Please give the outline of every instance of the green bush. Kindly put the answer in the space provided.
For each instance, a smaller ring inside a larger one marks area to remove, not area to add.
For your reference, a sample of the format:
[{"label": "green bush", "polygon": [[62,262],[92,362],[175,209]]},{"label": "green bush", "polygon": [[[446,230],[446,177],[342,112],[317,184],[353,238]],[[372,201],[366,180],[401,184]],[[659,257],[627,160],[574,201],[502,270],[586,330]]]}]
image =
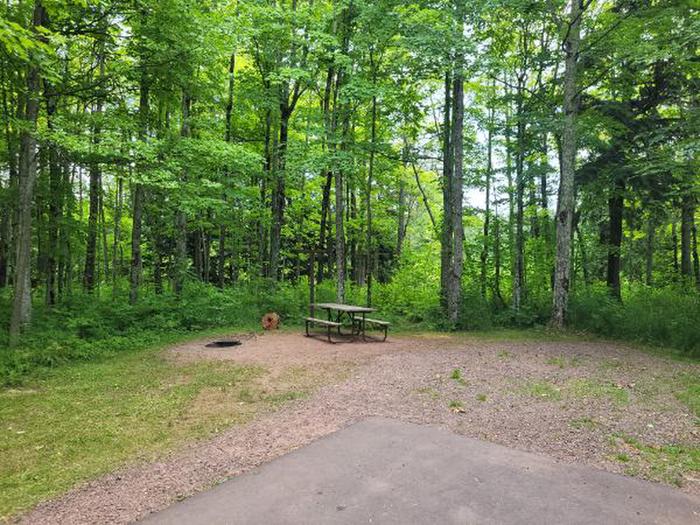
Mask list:
[{"label": "green bush", "polygon": [[[51,309],[37,303],[32,328],[24,337],[20,346],[12,351],[5,350],[10,313],[10,295],[5,290],[0,295],[0,385],[17,385],[31,374],[72,362],[100,359],[122,352],[176,339],[188,333],[223,327],[255,327],[265,312],[276,311],[287,325],[297,325],[308,310],[308,284],[304,278],[297,284],[272,282],[260,279],[223,289],[197,282],[187,283],[182,298],[167,294],[159,295],[144,293],[137,305],[129,305],[125,297],[112,298],[108,289],[100,297],[77,294]],[[575,329],[610,337],[676,348],[692,356],[700,356],[700,297],[695,291],[676,288],[653,289],[639,286],[625,290],[622,304],[612,298],[603,285],[576,290],[570,305],[570,325]],[[439,274],[417,259],[400,267],[390,282],[373,284],[373,303],[382,318],[389,320],[399,329],[454,329],[447,324],[439,302]],[[493,327],[527,327],[546,325],[552,305],[546,295],[531,295],[518,313],[506,306],[498,308],[474,287],[464,287],[462,318],[456,328],[464,330],[486,330]],[[316,301],[335,301],[335,282],[326,279],[316,287]],[[348,283],[346,301],[355,304],[365,304],[367,289]]]},{"label": "green bush", "polygon": [[604,336],[675,348],[695,357],[700,357],[700,295],[694,291],[678,287],[654,288],[639,286],[625,290],[622,303],[611,297],[603,285],[580,290],[572,298],[570,306],[570,324],[573,328],[587,331]]}]

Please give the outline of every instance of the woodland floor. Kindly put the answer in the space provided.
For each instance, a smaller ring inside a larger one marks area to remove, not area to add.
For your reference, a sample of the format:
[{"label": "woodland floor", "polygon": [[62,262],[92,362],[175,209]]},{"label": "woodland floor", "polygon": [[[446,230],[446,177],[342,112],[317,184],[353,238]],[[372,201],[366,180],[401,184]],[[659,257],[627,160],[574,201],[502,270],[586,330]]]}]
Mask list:
[{"label": "woodland floor", "polygon": [[[390,336],[388,342],[349,342],[332,345],[290,331],[245,337],[241,346],[224,349],[205,348],[205,340],[164,350],[166,360],[182,367],[198,361],[229,361],[266,370],[261,388],[274,392],[292,392],[299,381],[305,385],[303,396],[294,396],[213,436],[180,448],[154,461],[140,461],[87,483],[54,500],[43,503],[20,519],[26,523],[127,523],[368,416],[380,416],[413,422],[444,425],[453,432],[548,456],[564,462],[587,464],[601,469],[674,485],[688,494],[700,495],[699,365],[658,356],[619,344],[570,340],[499,340],[463,335],[443,336],[436,334]],[[200,392],[198,410],[217,411],[232,401],[223,394],[224,388]]]}]

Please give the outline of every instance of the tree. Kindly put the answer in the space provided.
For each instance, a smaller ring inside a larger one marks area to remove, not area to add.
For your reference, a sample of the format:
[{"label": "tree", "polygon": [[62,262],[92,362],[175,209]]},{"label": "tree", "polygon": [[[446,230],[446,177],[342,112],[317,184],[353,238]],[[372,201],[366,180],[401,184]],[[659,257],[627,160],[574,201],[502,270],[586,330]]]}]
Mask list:
[{"label": "tree", "polygon": [[571,274],[571,246],[573,219],[575,202],[574,195],[574,178],[577,147],[576,129],[578,110],[578,64],[580,41],[580,27],[584,6],[582,0],[571,0],[568,22],[565,27],[565,36],[563,42],[565,57],[563,108],[564,118],[561,141],[561,174],[556,219],[556,253],[554,279],[552,325],[561,329],[565,325]]},{"label": "tree", "polygon": [[[20,135],[19,163],[18,176],[19,181],[18,204],[17,249],[16,255],[14,295],[10,331],[10,345],[17,344],[21,332],[30,323],[32,310],[31,295],[31,257],[32,235],[32,207],[37,168],[36,159],[36,129],[38,116],[41,84],[41,71],[37,56],[27,65],[26,80],[26,90],[23,115],[24,125]],[[46,27],[49,21],[41,0],[35,0],[31,24],[34,31],[38,33],[40,27]]]}]

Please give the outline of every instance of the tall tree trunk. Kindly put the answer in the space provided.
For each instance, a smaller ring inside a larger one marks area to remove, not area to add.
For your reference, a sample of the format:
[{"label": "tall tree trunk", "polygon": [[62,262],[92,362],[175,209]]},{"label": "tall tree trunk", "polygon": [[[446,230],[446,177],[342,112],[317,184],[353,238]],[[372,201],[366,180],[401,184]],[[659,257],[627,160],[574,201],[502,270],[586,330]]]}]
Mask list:
[{"label": "tall tree trunk", "polygon": [[121,226],[123,203],[123,178],[118,175],[115,199],[114,216],[114,235],[112,249],[112,294],[114,298],[117,295],[118,281],[121,271],[121,263],[119,251],[121,246]]},{"label": "tall tree trunk", "polygon": [[[372,303],[373,251],[373,232],[372,197],[372,190],[374,174],[375,154],[376,132],[377,108],[377,97],[373,95],[372,99],[370,133],[370,147],[368,173],[365,204],[366,208],[366,260],[365,264],[366,278],[366,305],[371,308]],[[373,71],[373,83],[376,83],[375,73]],[[374,64],[372,66],[374,70]]]},{"label": "tall tree trunk", "polygon": [[[99,204],[101,189],[101,172],[97,161],[92,161],[90,166],[89,175],[89,208],[87,238],[85,266],[83,277],[83,284],[84,288],[87,292],[92,293],[95,287],[96,273],[97,234],[98,227]],[[97,129],[94,132],[93,144],[97,144],[100,141],[96,138],[99,133]]]},{"label": "tall tree trunk", "polygon": [[621,177],[617,177],[614,186],[612,194],[608,200],[609,216],[608,251],[607,276],[607,285],[612,296],[621,301],[620,268],[621,270],[621,251],[623,231],[624,194],[625,186],[624,180]]},{"label": "tall tree trunk", "polygon": [[[89,208],[85,264],[83,278],[83,288],[89,293],[93,292],[97,278],[96,269],[99,211],[101,192],[101,170],[99,162],[96,157],[101,138],[101,122],[104,96],[103,87],[99,87],[99,92],[91,116],[94,120],[92,134],[92,157],[89,169]],[[104,42],[100,41],[97,45],[97,54],[96,59],[98,63],[99,79],[102,80],[104,76]]]},{"label": "tall tree trunk", "polygon": [[487,288],[487,267],[489,251],[489,243],[491,212],[490,208],[491,202],[491,188],[492,166],[492,141],[494,113],[493,108],[489,108],[489,123],[487,135],[487,159],[485,187],[485,209],[483,231],[483,243],[481,255],[481,274],[480,279],[482,296],[486,298]]},{"label": "tall tree trunk", "polygon": [[695,282],[696,286],[700,291],[700,257],[698,252],[697,229],[697,225],[693,221],[692,232],[692,245],[693,263]]},{"label": "tall tree trunk", "polygon": [[647,225],[646,247],[645,281],[647,286],[652,286],[653,282],[653,266],[654,248],[656,225],[653,217],[649,217]]},{"label": "tall tree trunk", "polygon": [[680,267],[681,275],[689,278],[693,276],[692,261],[692,233],[694,222],[694,206],[693,197],[687,195],[683,197],[681,205],[681,262]]},{"label": "tall tree trunk", "polygon": [[344,208],[343,173],[343,169],[335,169],[335,227],[336,233],[335,240],[336,262],[336,298],[338,303],[344,303],[345,299],[346,258],[345,247],[344,220]]},{"label": "tall tree trunk", "polygon": [[[57,300],[57,262],[59,251],[59,225],[61,218],[63,194],[61,187],[63,174],[57,146],[51,141],[48,146],[49,180],[48,238],[46,270],[46,288],[45,303],[50,306],[55,304]],[[47,125],[50,130],[54,129],[53,118],[57,109],[58,96],[53,91],[53,85],[44,81],[47,117]]]},{"label": "tall tree trunk", "polygon": [[515,271],[515,246],[514,233],[515,211],[515,205],[513,181],[512,150],[512,132],[511,115],[512,111],[510,102],[506,105],[505,118],[505,128],[504,132],[505,138],[505,152],[506,156],[505,163],[505,167],[507,187],[508,209],[507,237],[511,278],[514,279]]},{"label": "tall tree trunk", "polygon": [[[130,282],[129,301],[132,305],[136,303],[138,299],[139,288],[142,277],[142,267],[141,244],[143,214],[145,203],[145,189],[141,183],[137,182],[133,186],[132,211],[132,222],[130,276]],[[142,60],[141,68],[142,68],[139,87],[139,141],[146,143],[149,124],[149,85],[145,65]]]},{"label": "tall tree trunk", "polygon": [[525,148],[525,132],[524,97],[524,75],[518,77],[518,87],[516,95],[516,190],[515,203],[516,207],[515,218],[515,242],[513,288],[513,310],[519,311],[523,301],[525,293],[525,248],[524,225],[524,204],[525,182],[524,166]]},{"label": "tall tree trunk", "polygon": [[582,5],[580,0],[571,0],[570,14],[565,39],[563,45],[565,54],[564,99],[563,105],[564,121],[561,140],[561,169],[556,221],[556,248],[553,293],[552,325],[558,328],[564,327],[567,313],[571,271],[571,244],[575,197],[574,179],[577,148],[576,126],[578,111],[577,72],[580,41],[580,25],[582,13]]},{"label": "tall tree trunk", "polygon": [[450,285],[449,276],[451,270],[452,252],[452,200],[451,196],[453,172],[453,165],[452,134],[451,130],[452,122],[452,78],[449,72],[445,76],[444,92],[443,127],[443,175],[442,180],[443,214],[441,229],[441,250],[440,301],[445,313],[448,309],[448,289]]},{"label": "tall tree trunk", "polygon": [[[225,142],[232,142],[233,138],[232,133],[232,121],[234,101],[235,73],[236,55],[234,51],[230,56],[228,72],[229,76],[227,101],[225,115]],[[226,244],[227,230],[224,217],[220,217],[221,223],[219,229],[218,243],[217,274],[217,284],[219,288],[224,288],[225,282],[226,248]],[[226,200],[225,193],[222,199]]]},{"label": "tall tree trunk", "polygon": [[396,259],[400,260],[403,249],[403,246],[407,230],[407,217],[406,194],[406,186],[404,178],[404,174],[407,166],[404,160],[404,170],[401,172],[398,184],[399,185],[398,208],[397,233],[396,254]]},{"label": "tall tree trunk", "polygon": [[[17,185],[17,171],[16,134],[11,125],[13,115],[10,109],[12,103],[11,99],[12,93],[8,98],[8,90],[4,87],[11,82],[7,78],[8,68],[0,66],[0,83],[3,87],[2,94],[2,120],[4,124],[5,141],[7,149],[7,157],[9,178],[7,187],[4,191],[4,199],[0,213],[0,288],[3,288],[9,284],[11,258],[10,251],[13,233],[13,218],[15,214],[15,208]],[[20,111],[18,102],[16,110],[18,115]]]},{"label": "tall tree trunk", "polygon": [[[18,223],[16,247],[15,278],[13,305],[9,333],[10,346],[16,345],[23,330],[31,321],[32,308],[31,299],[31,254],[32,232],[32,207],[37,170],[36,161],[36,140],[35,135],[39,108],[40,86],[41,80],[39,66],[33,63],[28,66],[26,78],[26,97],[24,119],[24,125],[20,135],[19,170]],[[41,0],[36,0],[34,6],[32,24],[35,31],[40,26],[46,26],[48,21]]]},{"label": "tall tree trunk", "polygon": [[[181,297],[187,272],[187,219],[184,210],[179,206],[175,215],[175,234],[176,238],[173,287],[174,292],[176,296]],[[180,134],[183,139],[190,138],[190,119],[191,99],[188,93],[184,91],[182,97],[182,117]],[[196,254],[200,250],[196,242],[194,248]],[[183,173],[183,179],[187,179],[187,173]]]},{"label": "tall tree trunk", "polygon": [[502,296],[501,289],[501,243],[500,230],[501,220],[496,209],[496,211],[494,215],[493,234],[494,239],[493,246],[494,279],[493,284],[494,295],[501,307],[505,305],[505,302]]},{"label": "tall tree trunk", "polygon": [[678,239],[676,219],[677,218],[673,217],[671,226],[672,230],[672,257],[674,276],[674,281],[677,276],[679,271],[678,250]]},{"label": "tall tree trunk", "polygon": [[[452,140],[454,167],[450,196],[451,200],[452,260],[449,276],[448,299],[448,320],[452,326],[456,326],[460,319],[462,303],[462,291],[461,286],[463,266],[463,247],[464,233],[462,221],[463,217],[463,142],[464,96],[463,87],[464,81],[460,56],[454,76],[453,99],[454,106],[452,124]],[[459,25],[461,34],[463,22],[460,16]]]}]

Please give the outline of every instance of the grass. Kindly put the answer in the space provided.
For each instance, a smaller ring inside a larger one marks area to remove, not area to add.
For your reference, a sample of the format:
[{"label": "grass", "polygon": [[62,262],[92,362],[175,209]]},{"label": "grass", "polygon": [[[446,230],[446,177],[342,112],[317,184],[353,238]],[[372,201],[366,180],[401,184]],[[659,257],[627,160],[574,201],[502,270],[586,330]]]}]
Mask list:
[{"label": "grass", "polygon": [[448,407],[451,411],[461,413],[465,412],[464,411],[464,406],[462,402],[457,400],[451,400],[448,405]]},{"label": "grass", "polygon": [[605,381],[601,381],[594,379],[575,379],[568,382],[566,386],[567,394],[575,398],[590,398],[605,399],[610,401],[617,405],[623,405],[629,403],[629,393],[626,389]]},{"label": "grass", "polygon": [[457,368],[455,368],[452,372],[450,376],[450,378],[458,384],[462,386],[466,386],[467,382],[462,376],[461,370]]},{"label": "grass", "polygon": [[578,367],[581,363],[581,359],[577,356],[569,357],[562,355],[560,356],[552,357],[545,362],[550,365],[555,366],[561,369],[572,367]]},{"label": "grass", "polygon": [[700,472],[700,448],[692,446],[678,445],[669,445],[655,446],[646,444],[631,436],[623,435],[613,435],[611,441],[617,449],[624,449],[615,453],[615,459],[628,465],[626,470],[629,475],[637,475],[644,473],[650,478],[663,481],[680,487],[684,484],[686,476]]},{"label": "grass", "polygon": [[476,397],[477,400],[481,402],[485,402],[487,400],[487,396],[484,394],[478,394]]},{"label": "grass", "polygon": [[440,397],[440,393],[435,389],[431,387],[421,387],[416,390],[416,394],[417,393],[421,395],[426,395],[433,399],[437,399]]},{"label": "grass", "polygon": [[0,390],[0,521],[32,506],[42,500],[60,494],[82,481],[93,478],[134,460],[152,460],[164,452],[247,420],[260,411],[306,395],[319,380],[315,372],[296,370],[273,388],[265,384],[266,369],[253,366],[242,366],[227,362],[203,362],[178,364],[152,349],[124,353],[102,361],[67,365],[22,387]]},{"label": "grass", "polygon": [[589,417],[583,417],[571,420],[569,423],[572,428],[579,429],[593,430],[599,427],[601,425],[596,421]]},{"label": "grass", "polygon": [[696,417],[700,419],[700,374],[688,374],[680,374],[676,379],[675,384],[680,389],[675,392],[676,398],[687,406],[694,413]]},{"label": "grass", "polygon": [[629,394],[627,390],[610,383],[593,379],[572,379],[565,382],[562,386],[558,386],[548,381],[543,380],[529,381],[524,384],[521,391],[528,395],[538,399],[550,401],[559,401],[565,398],[582,399],[591,398],[604,399],[612,402],[617,405],[623,405],[629,402]]},{"label": "grass", "polygon": [[533,381],[526,383],[523,390],[527,394],[538,399],[560,401],[562,396],[561,389],[553,384],[546,381]]}]

